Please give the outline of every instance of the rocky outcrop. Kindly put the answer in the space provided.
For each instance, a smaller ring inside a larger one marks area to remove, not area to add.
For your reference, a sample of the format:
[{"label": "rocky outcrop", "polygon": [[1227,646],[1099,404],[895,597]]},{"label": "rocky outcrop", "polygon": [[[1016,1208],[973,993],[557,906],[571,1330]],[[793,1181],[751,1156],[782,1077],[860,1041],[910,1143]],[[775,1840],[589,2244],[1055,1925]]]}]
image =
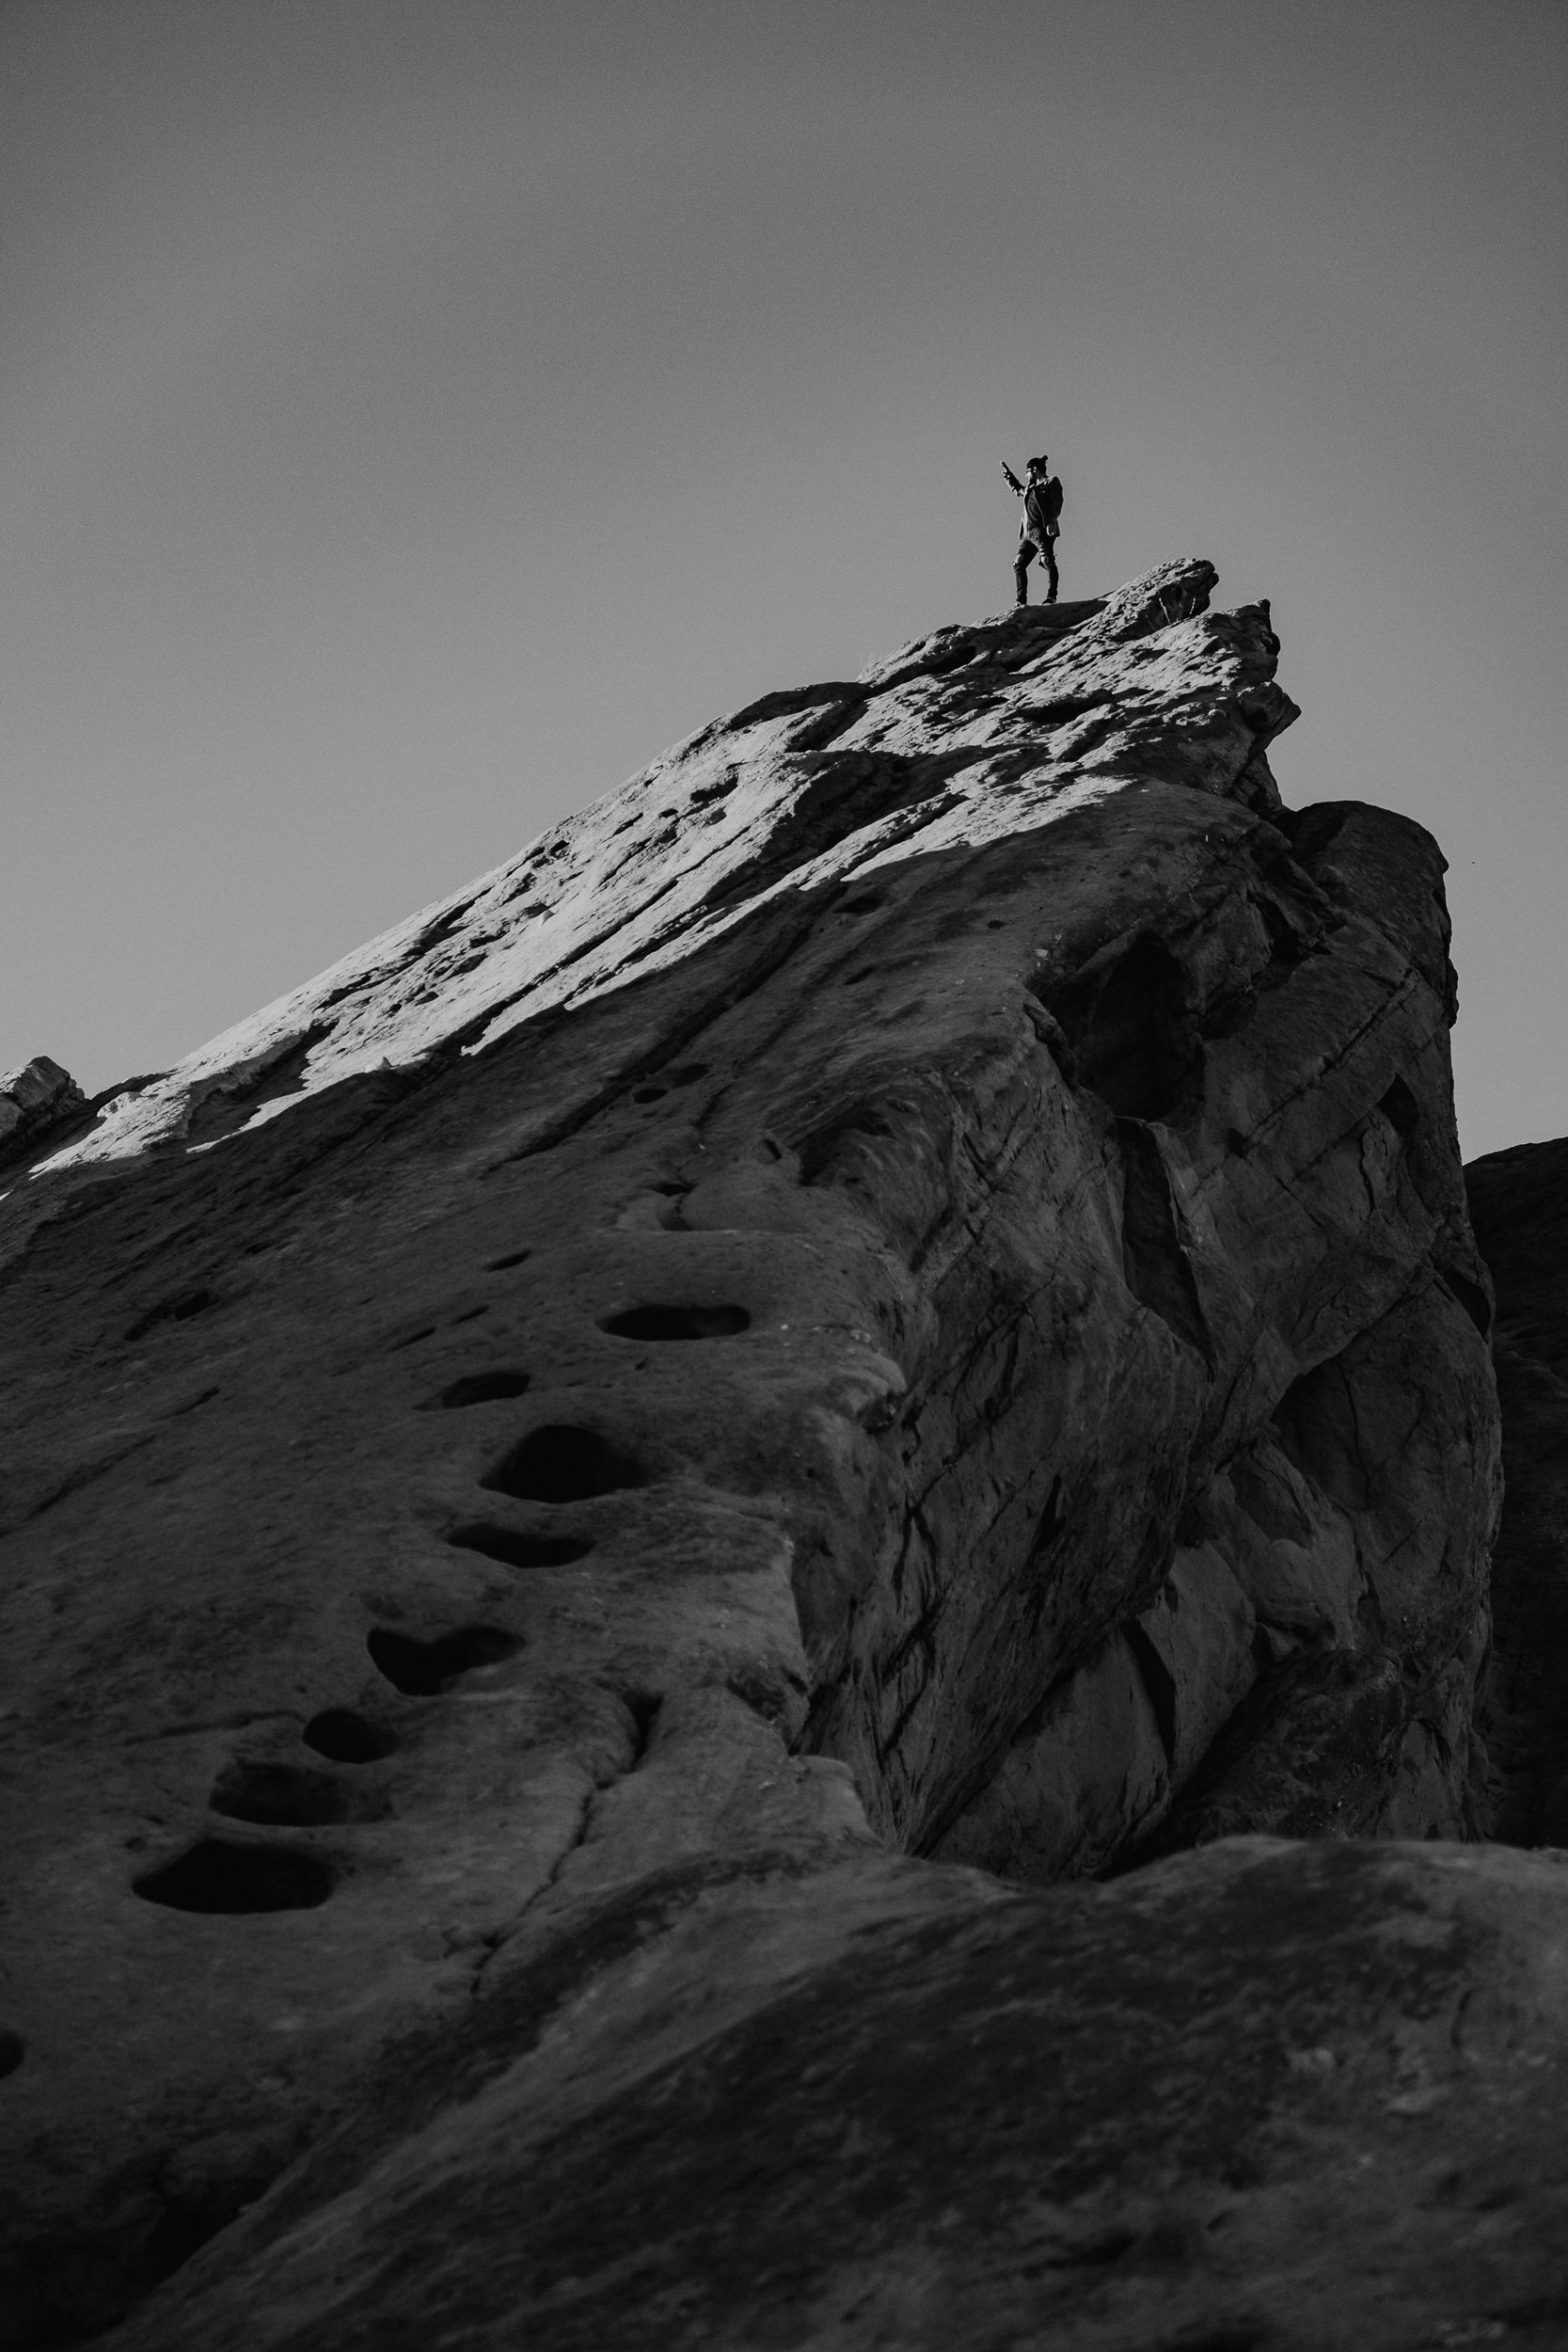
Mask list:
[{"label": "rocky outcrop", "polygon": [[86,1097],[66,1070],[41,1055],[17,1070],[0,1076],[0,1165],[27,1157],[86,1106]]},{"label": "rocky outcrop", "polygon": [[759,1862],[718,1883],[710,1866],[670,1872],[603,1906],[566,1956],[498,1963],[478,2002],[388,2057],[364,2104],[324,2136],[290,2179],[200,2257],[121,2339],[128,2352],[422,2352],[437,2343],[474,2352],[636,2352],[657,2345],[1091,2346],[1173,2352],[1562,2343],[1568,2321],[1561,2248],[1568,2211],[1561,1939],[1568,1931],[1568,1867],[1500,1850],[1239,1839],[1100,1887],[1012,1895],[975,1876],[862,1856],[813,1872]]},{"label": "rocky outcrop", "polygon": [[1503,1412],[1506,1502],[1494,1561],[1495,1642],[1482,1722],[1497,1773],[1492,1835],[1518,1845],[1568,1848],[1568,1139],[1500,1151],[1471,1164],[1466,1172],[1472,1216],[1497,1290],[1496,1365]]},{"label": "rocky outcrop", "polygon": [[[1535,1967],[1561,1892],[1546,1863],[1355,1846],[1338,1857],[1247,1836],[1449,1838],[1468,1833],[1481,1785],[1471,1726],[1497,1501],[1489,1290],[1470,1236],[1452,1127],[1439,858],[1406,821],[1355,804],[1281,808],[1265,757],[1292,715],[1266,609],[1208,610],[1212,569],[1175,564],[1103,601],[941,632],[859,677],[770,698],[705,731],[521,859],[103,1106],[0,1201],[14,1833],[8,2144],[29,2164],[11,2221],[13,2319],[25,2341],[68,2342],[128,2311],[173,2271],[126,2344],[1019,2341],[1058,2312],[1107,2348],[1167,2306],[1157,2248],[1224,2233],[1212,2201],[1258,2191],[1235,2244],[1188,2262],[1189,2300],[1259,2344],[1284,2292],[1259,2283],[1274,2230],[1285,2278],[1307,2247],[1318,2159],[1260,2153],[1296,2133],[1339,2163],[1365,2095],[1460,2186],[1391,2271],[1367,2254],[1365,2308],[1403,2290],[1488,2192],[1445,2104],[1472,2062],[1455,2019],[1496,1963],[1535,2053],[1549,2003]],[[933,2201],[1018,2061],[1019,2114],[1056,2099],[1050,2216],[1027,2221],[1038,2153],[1027,2131],[958,2166],[1013,2249],[975,2303]],[[1131,2153],[1133,2011],[1171,2021],[1160,2160]],[[848,2195],[854,2149],[892,2147],[912,2099],[947,2118]],[[1474,2045],[1499,2125],[1522,2082],[1505,2035]],[[755,2144],[705,2122],[756,2084]]]}]

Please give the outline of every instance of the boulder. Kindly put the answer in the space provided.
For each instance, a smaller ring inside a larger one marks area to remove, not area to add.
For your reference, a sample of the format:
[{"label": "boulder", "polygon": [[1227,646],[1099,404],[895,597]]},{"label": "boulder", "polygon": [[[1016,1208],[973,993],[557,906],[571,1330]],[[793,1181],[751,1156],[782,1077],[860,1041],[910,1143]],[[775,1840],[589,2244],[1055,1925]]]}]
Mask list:
[{"label": "boulder", "polygon": [[[1486,1787],[1473,1719],[1499,1480],[1488,1281],[1471,1237],[1452,1122],[1442,858],[1418,827],[1354,803],[1282,809],[1265,746],[1291,718],[1266,607],[1210,612],[1212,567],[1187,561],[1101,599],[939,632],[854,678],[769,696],[703,732],[528,851],[33,1154],[0,1204],[12,1923],[6,2030],[10,2324],[19,2343],[76,2342],[151,2299],[127,2344],[499,2342],[944,2342],[985,2260],[942,2253],[995,2208],[997,2290],[961,2341],[999,2344],[1069,2317],[1084,2344],[1146,2343],[1085,2246],[1165,2246],[1162,2181],[1216,2230],[1224,2135],[1320,2135],[1224,2268],[1192,2290],[1230,2343],[1287,2292],[1247,2283],[1313,2210],[1363,2214],[1361,2096],[1422,2097],[1394,2067],[1503,1950],[1528,2020],[1560,1883],[1546,1863],[1344,1841],[1469,1836]],[[1364,2311],[1416,2277],[1476,2183],[1445,2090],[1418,2145],[1462,2185],[1392,2272],[1366,2241]],[[1036,2196],[1037,2140],[965,2156],[1006,2086],[1019,2000],[1019,2098],[1066,2168]],[[1481,2073],[1532,2163],[1546,2076],[1511,2074],[1495,2035]],[[1144,2010],[1173,2053],[1153,2153],[1133,2160]],[[942,2112],[929,2160],[847,2174],[928,2096]],[[1234,2042],[1237,2104],[1178,2113]],[[1101,2040],[1132,2054],[1061,2094],[1066,2054]],[[755,2081],[755,2137],[710,2127]],[[696,2198],[714,2206],[711,2241],[670,2224]],[[846,2272],[850,2218],[886,2209]]]},{"label": "boulder", "polygon": [[86,1097],[66,1070],[47,1057],[39,1056],[18,1070],[0,1075],[0,1165],[23,1156],[86,1107]]}]

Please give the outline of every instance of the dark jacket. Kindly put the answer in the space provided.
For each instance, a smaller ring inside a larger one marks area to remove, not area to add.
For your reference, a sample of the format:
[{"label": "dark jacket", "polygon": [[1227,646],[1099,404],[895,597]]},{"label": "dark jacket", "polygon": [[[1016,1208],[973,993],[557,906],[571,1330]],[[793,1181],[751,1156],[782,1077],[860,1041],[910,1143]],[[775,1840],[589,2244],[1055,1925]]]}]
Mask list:
[{"label": "dark jacket", "polygon": [[1021,537],[1028,538],[1043,549],[1048,540],[1059,534],[1059,516],[1064,499],[1059,478],[1053,476],[1045,481],[1033,480],[1024,493],[1024,517],[1021,527]]}]

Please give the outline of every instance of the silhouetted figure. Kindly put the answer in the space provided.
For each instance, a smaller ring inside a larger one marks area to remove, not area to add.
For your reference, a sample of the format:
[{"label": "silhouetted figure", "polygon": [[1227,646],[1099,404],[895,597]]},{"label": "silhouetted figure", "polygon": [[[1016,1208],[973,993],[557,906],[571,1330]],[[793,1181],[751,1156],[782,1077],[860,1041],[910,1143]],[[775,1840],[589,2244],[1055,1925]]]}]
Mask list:
[{"label": "silhouetted figure", "polygon": [[1023,501],[1024,509],[1014,568],[1017,605],[1027,604],[1027,570],[1037,554],[1043,560],[1050,582],[1046,602],[1056,600],[1059,579],[1053,546],[1059,532],[1059,517],[1064,499],[1060,480],[1049,474],[1049,460],[1044,454],[1028,462],[1026,483],[1020,481],[1004,460],[1003,470],[1012,489]]}]

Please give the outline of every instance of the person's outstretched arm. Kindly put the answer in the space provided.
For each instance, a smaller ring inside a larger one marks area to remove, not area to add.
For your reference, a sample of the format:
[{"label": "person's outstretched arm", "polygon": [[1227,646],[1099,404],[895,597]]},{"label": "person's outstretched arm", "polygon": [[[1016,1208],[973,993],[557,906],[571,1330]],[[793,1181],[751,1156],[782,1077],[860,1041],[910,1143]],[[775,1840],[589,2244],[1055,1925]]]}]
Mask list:
[{"label": "person's outstretched arm", "polygon": [[1001,461],[1002,469],[1010,486],[1015,494],[1021,497],[1024,496],[1024,485],[1016,475],[1006,461]]}]

